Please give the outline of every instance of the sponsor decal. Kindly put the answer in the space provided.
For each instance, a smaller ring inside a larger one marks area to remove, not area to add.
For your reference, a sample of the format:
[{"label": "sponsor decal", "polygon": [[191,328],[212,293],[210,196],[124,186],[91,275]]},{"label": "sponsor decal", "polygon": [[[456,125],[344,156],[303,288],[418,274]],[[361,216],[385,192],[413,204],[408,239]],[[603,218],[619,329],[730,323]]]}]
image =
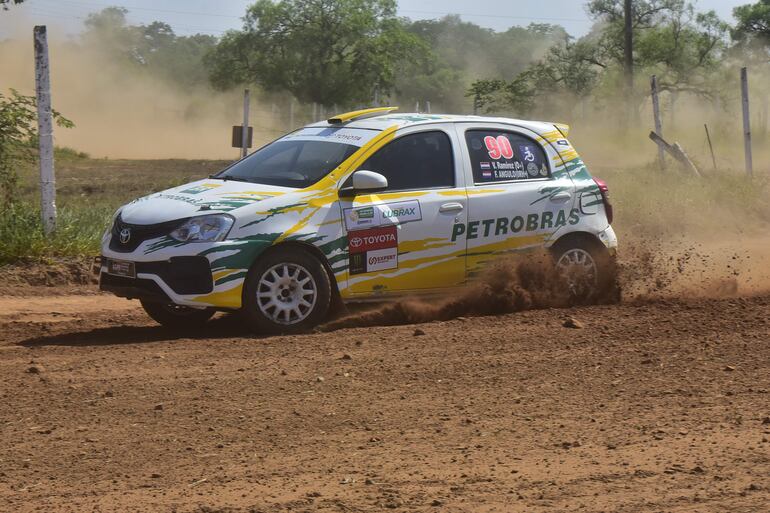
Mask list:
[{"label": "sponsor decal", "polygon": [[395,225],[366,230],[352,231],[348,233],[350,265],[349,269],[351,275],[396,268],[398,267],[398,246],[397,229]]},{"label": "sponsor decal", "polygon": [[221,184],[202,184],[180,191],[180,193],[185,194],[198,194],[221,186]]},{"label": "sponsor decal", "polygon": [[337,127],[306,127],[284,137],[280,140],[326,141],[345,144],[360,147],[370,141],[378,132],[371,130]]},{"label": "sponsor decal", "polygon": [[570,146],[570,143],[565,139],[560,139],[556,141],[556,145],[557,144],[561,146]]},{"label": "sponsor decal", "polygon": [[533,162],[529,162],[527,165],[527,171],[530,177],[537,177],[540,171],[537,165]]},{"label": "sponsor decal", "polygon": [[397,248],[390,248],[386,249],[371,251],[367,253],[367,272],[371,272],[390,269],[396,269],[398,266],[398,252]]},{"label": "sponsor decal", "polygon": [[397,225],[422,220],[420,204],[418,200],[411,200],[401,202],[380,204],[364,207],[344,209],[344,214],[347,231],[353,231],[365,228],[371,228],[386,225]]},{"label": "sponsor decal", "polygon": [[579,209],[573,209],[568,212],[562,209],[557,212],[546,211],[541,213],[532,213],[525,216],[503,217],[468,222],[467,224],[458,223],[453,226],[451,241],[453,242],[462,237],[470,240],[482,237],[513,235],[524,232],[531,232],[549,229],[556,229],[568,225],[576,225],[579,221]]}]

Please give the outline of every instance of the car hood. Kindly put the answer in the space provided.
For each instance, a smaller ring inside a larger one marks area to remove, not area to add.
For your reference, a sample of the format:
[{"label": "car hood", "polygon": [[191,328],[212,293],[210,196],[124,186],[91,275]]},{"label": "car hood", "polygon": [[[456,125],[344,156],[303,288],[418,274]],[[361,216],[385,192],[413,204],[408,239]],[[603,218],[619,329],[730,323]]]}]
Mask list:
[{"label": "car hood", "polygon": [[205,214],[228,212],[270,198],[278,196],[294,191],[293,189],[260,184],[212,179],[204,179],[149,195],[133,201],[122,208],[121,217],[125,223],[144,225],[161,223]]}]

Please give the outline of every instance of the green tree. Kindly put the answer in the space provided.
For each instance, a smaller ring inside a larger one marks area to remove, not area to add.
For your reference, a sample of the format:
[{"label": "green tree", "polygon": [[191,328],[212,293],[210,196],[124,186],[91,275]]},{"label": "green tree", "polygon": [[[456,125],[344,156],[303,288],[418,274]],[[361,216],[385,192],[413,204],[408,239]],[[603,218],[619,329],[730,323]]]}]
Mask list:
[{"label": "green tree", "polygon": [[24,2],[24,0],[0,0],[0,7],[4,10],[8,10],[8,5],[11,4],[19,4]]},{"label": "green tree", "polygon": [[767,59],[767,53],[770,52],[770,0],[761,0],[754,4],[749,4],[737,7],[733,11],[733,15],[737,19],[737,23],[732,32],[733,39],[743,45],[747,43],[753,43],[763,49]]},{"label": "green tree", "polygon": [[400,100],[407,100],[410,104],[416,101],[429,100],[449,111],[463,111],[471,107],[462,92],[482,76],[495,80],[510,80],[525,69],[533,62],[541,58],[548,47],[567,36],[564,29],[558,26],[545,24],[531,24],[527,27],[512,27],[503,32],[496,32],[462,20],[459,16],[451,15],[437,20],[423,20],[412,22],[407,29],[426,43],[430,50],[419,59],[414,59],[398,79],[396,88]]},{"label": "green tree", "polygon": [[[33,144],[37,139],[37,118],[36,101],[34,97],[22,95],[12,88],[9,95],[0,94],[0,193],[4,205],[11,205],[17,197],[16,191],[18,179],[17,168],[20,164],[34,160],[35,156]],[[69,128],[75,126],[72,122],[64,117],[58,112],[54,110],[53,115],[58,126]]]},{"label": "green tree", "polygon": [[405,30],[403,22],[396,18],[396,0],[260,0],[248,8],[242,31],[228,31],[206,59],[213,85],[221,88],[250,83],[261,85],[266,91],[288,91],[301,101],[332,105],[371,101],[376,88],[383,94],[392,89],[399,70],[403,63],[417,54],[427,50],[419,39]]},{"label": "green tree", "polygon": [[[623,0],[592,0],[586,8],[597,22],[590,33],[576,41],[566,38],[552,47],[544,58],[485,98],[487,111],[507,107],[512,108],[521,113],[528,113],[544,99],[551,110],[561,110],[601,89],[603,102],[618,97],[624,60]],[[717,90],[714,73],[727,47],[725,39],[728,27],[714,12],[696,13],[692,4],[683,0],[636,0],[632,14],[632,26],[634,33],[634,67],[644,71],[637,76],[659,75],[662,91],[687,92],[709,96]],[[648,92],[646,86],[633,99],[639,106]]]},{"label": "green tree", "polygon": [[203,64],[204,56],[215,47],[217,40],[214,36],[199,34],[188,36],[177,36],[169,25],[163,22],[156,21],[146,25],[129,25],[126,18],[127,10],[121,7],[109,7],[88,16],[85,21],[85,30],[81,39],[81,44],[90,49],[97,51],[107,62],[124,70],[141,73],[146,73],[187,89],[208,83],[208,75]]}]

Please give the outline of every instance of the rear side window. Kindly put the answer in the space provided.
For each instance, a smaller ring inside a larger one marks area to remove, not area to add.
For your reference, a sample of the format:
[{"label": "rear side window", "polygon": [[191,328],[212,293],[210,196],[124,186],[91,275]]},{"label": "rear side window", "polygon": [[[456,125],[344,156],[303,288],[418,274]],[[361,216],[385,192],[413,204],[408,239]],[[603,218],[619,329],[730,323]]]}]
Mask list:
[{"label": "rear side window", "polygon": [[479,184],[550,177],[550,172],[546,155],[540,144],[525,136],[516,133],[494,130],[468,130],[465,135],[471,161],[475,183]]},{"label": "rear side window", "polygon": [[388,181],[388,190],[400,190],[423,189],[442,187],[452,187],[455,183],[455,174],[451,142],[447,134],[441,131],[431,131],[407,135],[392,141],[369,158],[358,169],[373,171],[384,175]]}]

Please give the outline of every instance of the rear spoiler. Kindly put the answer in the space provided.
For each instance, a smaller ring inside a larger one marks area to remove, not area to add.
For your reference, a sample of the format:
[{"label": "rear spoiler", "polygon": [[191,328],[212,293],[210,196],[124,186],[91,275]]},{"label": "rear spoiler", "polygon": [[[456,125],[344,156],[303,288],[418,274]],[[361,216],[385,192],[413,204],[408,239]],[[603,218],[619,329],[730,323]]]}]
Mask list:
[{"label": "rear spoiler", "polygon": [[561,134],[564,138],[568,138],[568,137],[570,130],[570,126],[566,124],[556,123],[552,124]]}]

